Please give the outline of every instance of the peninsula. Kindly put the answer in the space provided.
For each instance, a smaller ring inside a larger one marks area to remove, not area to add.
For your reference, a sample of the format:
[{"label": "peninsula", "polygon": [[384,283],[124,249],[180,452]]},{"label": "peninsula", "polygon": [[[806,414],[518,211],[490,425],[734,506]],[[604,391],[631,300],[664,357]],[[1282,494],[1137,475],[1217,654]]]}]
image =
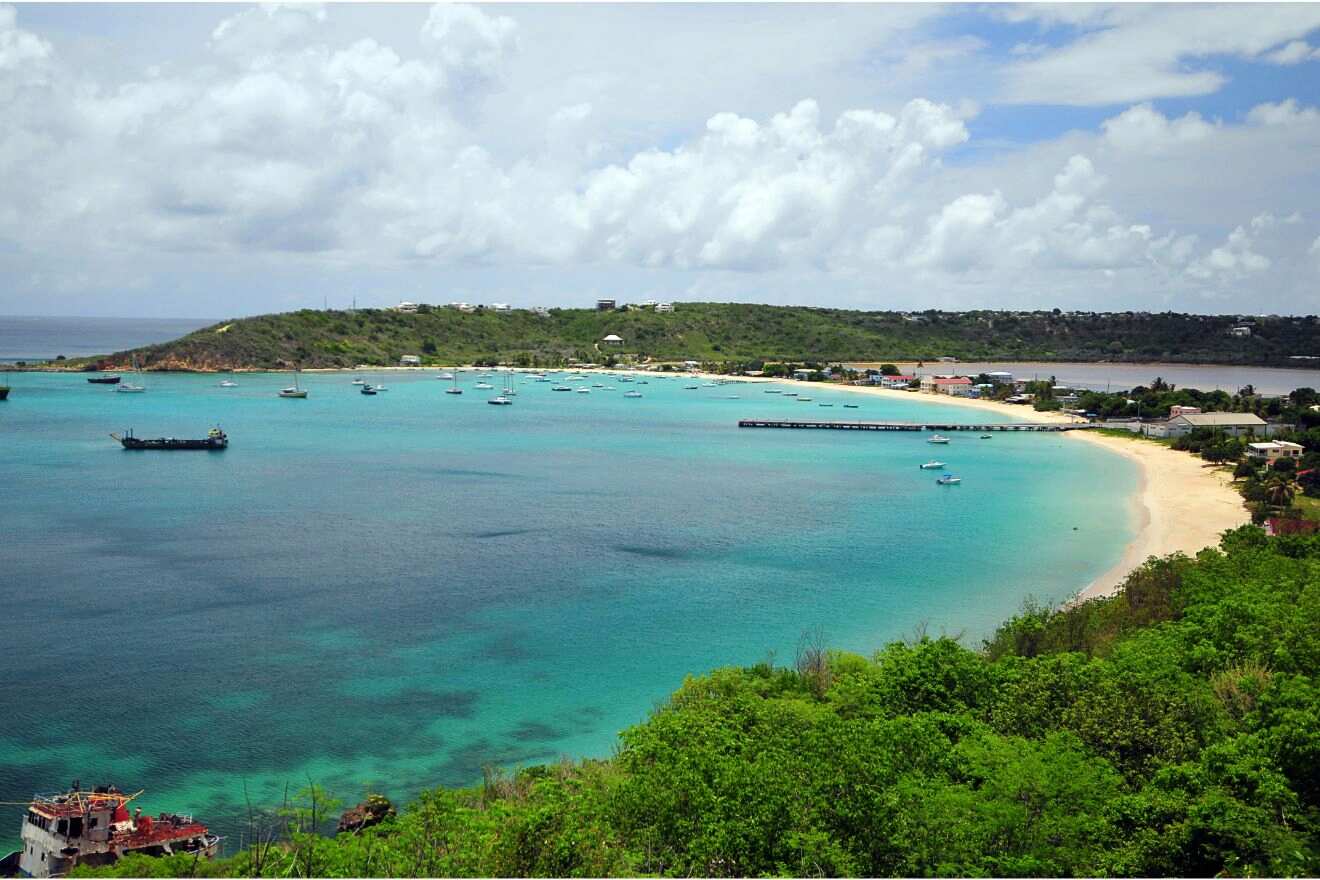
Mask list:
[{"label": "peninsula", "polygon": [[497,363],[526,366],[555,366],[576,360],[598,362],[695,361],[699,362],[932,360],[936,359],[1209,363],[1268,366],[1309,366],[1320,351],[1320,321],[1313,317],[1256,317],[1130,312],[998,311],[871,311],[734,303],[690,302],[618,306],[607,300],[598,309],[524,309],[404,304],[392,309],[308,310],[227,320],[166,343],[58,364],[65,369],[127,369],[135,356],[145,370],[347,369],[362,365]]}]

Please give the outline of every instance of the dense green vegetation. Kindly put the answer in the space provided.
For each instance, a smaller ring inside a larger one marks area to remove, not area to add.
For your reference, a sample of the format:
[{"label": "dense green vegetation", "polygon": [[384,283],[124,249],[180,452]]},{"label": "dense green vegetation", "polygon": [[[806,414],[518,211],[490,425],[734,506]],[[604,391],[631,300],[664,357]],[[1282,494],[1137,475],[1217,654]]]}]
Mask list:
[{"label": "dense green vegetation", "polygon": [[818,638],[805,640],[791,669],[768,663],[691,678],[645,722],[624,732],[614,759],[528,768],[508,777],[492,771],[477,789],[431,791],[381,826],[330,838],[310,833],[328,806],[323,793],[307,792],[278,819],[279,839],[206,866],[181,858],[158,862],[130,859],[100,875],[446,875],[1157,875],[1316,875],[1320,866],[1320,538],[1270,538],[1248,526],[1227,534],[1220,550],[1151,561],[1131,575],[1120,595],[1060,609],[1028,608],[975,651],[949,638],[914,638],[866,657],[822,650]]},{"label": "dense green vegetation", "polygon": [[[602,361],[606,356],[727,362],[759,360],[860,361],[931,358],[1144,361],[1295,365],[1290,356],[1320,354],[1320,325],[1314,317],[1257,318],[1250,338],[1229,336],[1237,317],[1138,313],[988,312],[874,312],[745,304],[679,303],[671,314],[642,309],[608,311],[556,309],[542,316],[529,311],[463,313],[454,309],[424,307],[416,314],[383,310],[303,311],[228,321],[137,352],[145,368],[334,367],[396,363],[402,354],[418,355],[430,363],[498,362],[523,365],[556,365],[570,359]],[[597,344],[609,333],[620,335],[625,343],[602,352]],[[130,353],[122,352],[100,362],[118,367],[128,364]]]}]

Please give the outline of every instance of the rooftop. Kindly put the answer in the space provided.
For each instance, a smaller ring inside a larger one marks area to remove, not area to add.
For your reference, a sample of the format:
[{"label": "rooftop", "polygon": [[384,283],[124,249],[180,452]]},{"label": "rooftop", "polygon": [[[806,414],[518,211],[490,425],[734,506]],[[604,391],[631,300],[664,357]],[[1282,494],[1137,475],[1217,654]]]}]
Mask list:
[{"label": "rooftop", "polygon": [[1234,413],[1217,412],[1211,413],[1184,414],[1174,417],[1183,420],[1195,427],[1238,426],[1263,426],[1267,423],[1257,415],[1249,413]]}]

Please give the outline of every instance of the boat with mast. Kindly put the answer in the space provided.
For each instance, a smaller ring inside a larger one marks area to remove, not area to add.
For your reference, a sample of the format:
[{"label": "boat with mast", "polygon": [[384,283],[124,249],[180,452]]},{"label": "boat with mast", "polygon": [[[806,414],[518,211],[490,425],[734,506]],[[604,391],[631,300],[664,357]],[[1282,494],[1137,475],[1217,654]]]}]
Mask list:
[{"label": "boat with mast", "polygon": [[98,376],[88,377],[87,382],[91,384],[97,384],[116,385],[120,383],[121,379],[120,375],[111,375],[107,376]]},{"label": "boat with mast", "polygon": [[295,370],[294,375],[294,385],[283,389],[279,392],[278,396],[284,398],[305,399],[308,395],[307,390],[301,389],[298,378],[300,370]]}]

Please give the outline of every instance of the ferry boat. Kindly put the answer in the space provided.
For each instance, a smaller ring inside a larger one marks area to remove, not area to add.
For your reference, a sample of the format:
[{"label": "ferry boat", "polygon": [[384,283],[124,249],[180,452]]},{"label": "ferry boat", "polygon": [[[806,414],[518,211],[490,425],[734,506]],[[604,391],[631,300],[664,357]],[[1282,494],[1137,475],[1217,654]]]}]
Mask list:
[{"label": "ferry boat", "polygon": [[922,469],[941,469],[947,465],[943,462],[935,460],[931,460],[918,466]]},{"label": "ferry boat", "polygon": [[20,833],[22,848],[0,860],[0,875],[41,878],[63,876],[79,865],[91,867],[111,865],[129,853],[158,857],[179,854],[188,854],[207,859],[214,858],[219,848],[220,838],[190,815],[162,813],[155,817],[144,816],[139,806],[131,816],[127,805],[143,793],[126,795],[113,786],[99,786],[91,792],[83,792],[76,781],[69,791],[59,794],[34,796],[27,806]]},{"label": "ferry boat", "polygon": [[961,483],[961,479],[962,478],[947,474],[937,478],[936,483],[939,485],[955,485]]},{"label": "ferry boat", "polygon": [[110,376],[104,376],[88,377],[87,382],[93,384],[102,384],[113,385],[118,384],[122,381],[120,375],[112,375]]},{"label": "ferry boat", "polygon": [[227,436],[218,426],[210,429],[205,439],[188,439],[168,437],[149,439],[135,437],[131,429],[122,436],[113,433],[109,434],[126,449],[135,450],[223,450],[227,448],[228,442]]},{"label": "ferry boat", "polygon": [[936,434],[931,437],[927,438],[927,442],[933,444],[947,444],[950,442],[949,438],[939,434]]}]

